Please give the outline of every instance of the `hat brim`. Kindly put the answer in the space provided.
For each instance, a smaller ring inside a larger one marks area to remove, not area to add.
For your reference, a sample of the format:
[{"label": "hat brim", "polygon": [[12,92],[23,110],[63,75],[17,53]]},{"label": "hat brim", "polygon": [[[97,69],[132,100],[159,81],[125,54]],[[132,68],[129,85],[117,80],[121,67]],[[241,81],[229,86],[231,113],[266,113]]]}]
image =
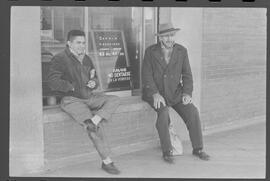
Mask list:
[{"label": "hat brim", "polygon": [[166,30],[162,32],[157,33],[154,35],[159,36],[163,36],[175,33],[179,31],[181,29],[179,28],[174,28],[172,29]]}]

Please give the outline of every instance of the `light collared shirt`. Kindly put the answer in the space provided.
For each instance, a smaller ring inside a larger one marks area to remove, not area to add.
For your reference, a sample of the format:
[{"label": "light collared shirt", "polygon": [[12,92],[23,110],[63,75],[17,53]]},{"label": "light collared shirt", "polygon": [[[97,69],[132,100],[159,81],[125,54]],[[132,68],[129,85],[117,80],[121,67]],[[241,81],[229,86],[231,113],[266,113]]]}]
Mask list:
[{"label": "light collared shirt", "polygon": [[82,64],[83,59],[85,55],[85,54],[80,55],[76,53],[73,49],[69,48],[70,52],[78,59],[81,64]]},{"label": "light collared shirt", "polygon": [[164,56],[164,59],[168,65],[169,62],[172,54],[173,48],[173,47],[175,43],[174,43],[172,47],[169,48],[165,47],[163,43],[161,43],[161,47],[163,56]]}]

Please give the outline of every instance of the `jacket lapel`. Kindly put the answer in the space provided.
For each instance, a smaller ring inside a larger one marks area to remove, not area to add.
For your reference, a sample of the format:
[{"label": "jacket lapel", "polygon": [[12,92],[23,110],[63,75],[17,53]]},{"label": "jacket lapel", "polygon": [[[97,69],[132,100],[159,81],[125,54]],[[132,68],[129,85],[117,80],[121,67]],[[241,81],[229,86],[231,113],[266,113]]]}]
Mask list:
[{"label": "jacket lapel", "polygon": [[181,55],[181,51],[180,51],[175,47],[174,46],[172,53],[168,66],[174,66],[179,60],[178,61],[179,58],[178,56],[180,52]]},{"label": "jacket lapel", "polygon": [[82,80],[80,79],[81,75],[78,74],[78,71],[76,71],[77,67],[76,63],[77,64],[79,63],[79,59],[78,61],[75,56],[70,52],[68,48],[66,49],[66,53],[68,57],[68,58],[66,62],[67,62],[69,71],[73,79],[77,79],[78,81]]},{"label": "jacket lapel", "polygon": [[167,65],[164,59],[163,60],[163,55],[162,54],[160,45],[159,44],[153,49],[153,53],[157,61],[162,67],[164,70],[167,66]]}]

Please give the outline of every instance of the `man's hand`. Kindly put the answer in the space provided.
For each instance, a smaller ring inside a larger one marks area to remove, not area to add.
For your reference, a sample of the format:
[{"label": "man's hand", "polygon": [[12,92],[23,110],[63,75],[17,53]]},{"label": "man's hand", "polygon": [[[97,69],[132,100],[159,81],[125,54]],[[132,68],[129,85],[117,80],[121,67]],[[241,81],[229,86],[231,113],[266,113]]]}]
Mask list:
[{"label": "man's hand", "polygon": [[90,79],[93,79],[95,76],[95,69],[92,69],[90,72]]},{"label": "man's hand", "polygon": [[158,93],[157,93],[153,95],[154,105],[152,105],[156,108],[154,109],[158,109],[162,106],[161,105],[162,102],[165,107],[166,105],[164,98]]},{"label": "man's hand", "polygon": [[188,105],[186,104],[192,103],[192,99],[191,96],[190,96],[186,94],[184,94],[182,98],[182,101],[184,105]]},{"label": "man's hand", "polygon": [[96,86],[96,82],[94,80],[90,80],[87,85],[87,87],[91,88],[89,89],[94,89]]}]

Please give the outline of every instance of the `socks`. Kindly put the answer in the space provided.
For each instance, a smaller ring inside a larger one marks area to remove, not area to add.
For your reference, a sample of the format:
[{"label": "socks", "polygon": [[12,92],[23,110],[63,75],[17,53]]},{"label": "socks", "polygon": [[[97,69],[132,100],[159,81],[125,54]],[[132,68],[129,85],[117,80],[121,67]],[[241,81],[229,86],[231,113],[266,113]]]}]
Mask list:
[{"label": "socks", "polygon": [[97,126],[98,124],[102,119],[100,116],[96,115],[95,116],[91,118],[92,122]]},{"label": "socks", "polygon": [[112,159],[111,161],[110,157],[105,158],[107,159],[102,160],[103,163],[107,165],[108,164],[112,163]]}]

